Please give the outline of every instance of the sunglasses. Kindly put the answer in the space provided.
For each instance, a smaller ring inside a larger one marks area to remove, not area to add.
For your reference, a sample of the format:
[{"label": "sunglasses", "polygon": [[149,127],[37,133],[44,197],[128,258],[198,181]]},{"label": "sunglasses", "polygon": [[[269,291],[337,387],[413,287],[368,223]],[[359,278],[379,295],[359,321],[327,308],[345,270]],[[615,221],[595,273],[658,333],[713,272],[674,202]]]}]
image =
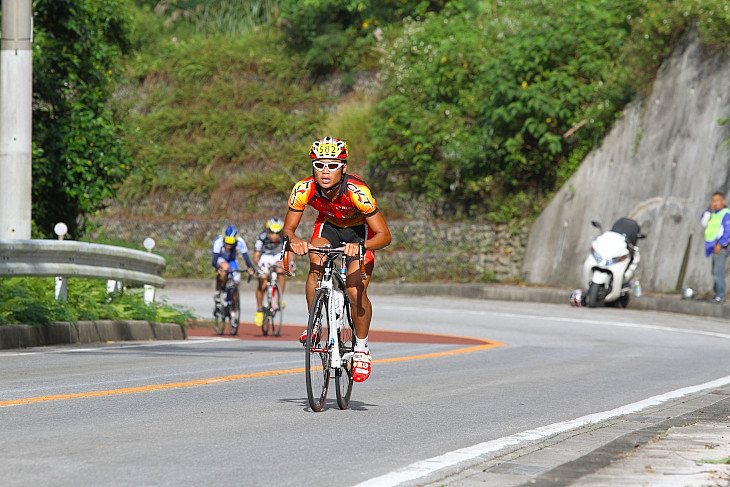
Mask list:
[{"label": "sunglasses", "polygon": [[324,170],[325,166],[327,167],[329,171],[335,171],[341,168],[345,163],[341,162],[330,162],[326,163],[321,161],[313,161],[313,168],[320,172]]}]

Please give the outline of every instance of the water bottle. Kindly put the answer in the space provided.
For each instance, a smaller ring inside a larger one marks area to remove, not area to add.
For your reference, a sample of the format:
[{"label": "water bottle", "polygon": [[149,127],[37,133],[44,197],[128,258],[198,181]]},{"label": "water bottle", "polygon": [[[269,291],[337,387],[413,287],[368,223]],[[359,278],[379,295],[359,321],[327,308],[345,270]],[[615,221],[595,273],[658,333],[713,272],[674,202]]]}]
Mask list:
[{"label": "water bottle", "polygon": [[634,293],[635,297],[640,297],[642,294],[642,290],[640,282],[637,280],[636,279],[634,289]]}]

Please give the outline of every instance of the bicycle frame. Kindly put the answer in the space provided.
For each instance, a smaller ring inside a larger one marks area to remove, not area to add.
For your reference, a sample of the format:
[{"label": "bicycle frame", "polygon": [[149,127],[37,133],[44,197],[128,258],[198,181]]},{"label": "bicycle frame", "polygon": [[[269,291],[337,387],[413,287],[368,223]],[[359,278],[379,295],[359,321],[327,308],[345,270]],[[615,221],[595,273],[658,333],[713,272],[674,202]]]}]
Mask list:
[{"label": "bicycle frame", "polygon": [[[309,247],[309,252],[318,253],[325,257],[323,274],[318,281],[315,291],[322,290],[326,293],[328,316],[328,322],[336,324],[336,335],[341,332],[345,317],[345,302],[349,299],[346,292],[346,284],[342,276],[346,273],[346,257],[344,253],[345,246],[334,248],[329,245],[322,247]],[[336,369],[341,368],[343,363],[351,358],[355,353],[347,353],[343,357],[340,353],[338,340],[330,333],[328,349],[311,349],[315,352],[326,352],[330,354],[330,367]],[[289,238],[285,237],[283,242],[282,257],[285,273],[290,276],[288,253],[290,246]],[[365,252],[364,241],[360,241],[359,261],[361,276],[363,280],[367,277],[364,268],[364,258]],[[335,276],[334,269],[337,258],[340,258],[340,275]],[[340,292],[342,298],[340,302],[333,304],[333,297],[338,296]],[[339,280],[339,289],[335,289],[334,283],[335,279]],[[339,311],[339,319],[337,316]]]},{"label": "bicycle frame", "polygon": [[233,279],[233,272],[229,270],[227,278],[222,290],[225,295],[226,303],[225,309],[223,310],[226,316],[230,316],[233,306],[233,291],[237,286]]},{"label": "bicycle frame", "polygon": [[[221,290],[222,297],[221,302],[216,307],[214,313],[216,333],[221,334],[225,331],[226,318],[228,321],[231,335],[237,334],[240,316],[240,302],[236,303],[237,307],[236,311],[236,320],[233,319],[234,305],[234,292],[238,287],[233,278],[233,271],[229,270],[226,281]],[[220,320],[221,324],[219,329],[218,320]]]},{"label": "bicycle frame", "polygon": [[[335,334],[330,333],[328,347],[324,349],[311,348],[312,352],[323,352],[330,354],[330,369],[340,369],[344,362],[352,358],[355,352],[350,352],[340,355],[339,340],[335,339],[341,331],[345,318],[346,287],[340,276],[335,277],[334,266],[337,259],[341,258],[341,269],[345,269],[344,247],[336,248],[324,247],[322,248],[310,248],[310,252],[320,253],[325,256],[324,272],[317,284],[316,290],[323,290],[326,296],[326,300],[329,324],[335,323]],[[339,280],[339,289],[335,289],[334,280]]]}]

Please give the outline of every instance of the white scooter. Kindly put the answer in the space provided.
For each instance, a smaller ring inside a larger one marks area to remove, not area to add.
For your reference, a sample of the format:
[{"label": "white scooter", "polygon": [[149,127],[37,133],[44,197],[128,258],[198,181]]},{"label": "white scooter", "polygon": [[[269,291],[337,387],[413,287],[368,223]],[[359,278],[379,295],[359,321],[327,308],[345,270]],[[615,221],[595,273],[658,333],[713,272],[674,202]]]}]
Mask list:
[{"label": "white scooter", "polygon": [[584,281],[588,283],[587,291],[576,290],[571,297],[571,304],[578,306],[586,305],[590,307],[617,306],[624,308],[628,305],[633,285],[632,281],[640,259],[639,250],[636,244],[637,240],[645,237],[641,232],[637,222],[628,218],[621,218],[614,223],[610,231],[603,232],[600,222],[592,221],[592,225],[604,233],[593,239],[591,252],[585,260],[583,269]]}]

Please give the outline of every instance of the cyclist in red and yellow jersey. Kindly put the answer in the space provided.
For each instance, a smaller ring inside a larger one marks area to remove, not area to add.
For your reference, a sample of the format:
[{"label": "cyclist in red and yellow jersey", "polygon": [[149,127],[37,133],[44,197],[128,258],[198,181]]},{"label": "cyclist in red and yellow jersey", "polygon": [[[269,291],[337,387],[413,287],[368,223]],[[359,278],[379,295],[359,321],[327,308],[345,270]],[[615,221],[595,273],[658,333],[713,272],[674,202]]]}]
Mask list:
[{"label": "cyclist in red and yellow jersey", "polygon": [[[351,304],[356,337],[353,373],[353,380],[360,382],[365,380],[370,376],[371,360],[367,339],[372,315],[372,305],[367,296],[367,289],[374,266],[374,251],[386,247],[391,241],[390,231],[366,183],[357,176],[347,173],[347,146],[343,140],[326,137],[314,142],[309,150],[313,166],[313,176],[300,181],[293,187],[283,230],[283,235],[289,237],[291,250],[298,255],[306,254],[310,246],[320,247],[327,244],[337,247],[344,245],[347,258],[347,272],[346,285]],[[323,256],[310,254],[310,268],[306,284],[306,297],[309,308],[313,299],[317,282],[323,271]],[[297,237],[295,233],[307,204],[319,212],[310,242]],[[358,261],[360,241],[366,245],[365,266],[366,279],[362,280]],[[299,341],[306,341],[306,329]]]}]

